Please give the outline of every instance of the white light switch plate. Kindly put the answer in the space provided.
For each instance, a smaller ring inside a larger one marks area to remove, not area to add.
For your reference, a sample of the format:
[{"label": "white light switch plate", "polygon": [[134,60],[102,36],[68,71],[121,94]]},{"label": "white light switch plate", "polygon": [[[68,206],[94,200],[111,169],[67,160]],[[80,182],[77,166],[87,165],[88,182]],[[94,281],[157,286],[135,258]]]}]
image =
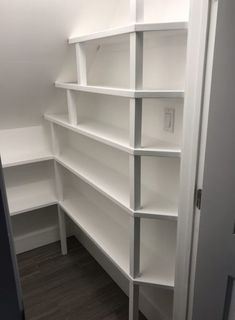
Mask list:
[{"label": "white light switch plate", "polygon": [[173,108],[165,108],[164,111],[164,130],[172,133],[174,132],[175,118],[175,109]]}]

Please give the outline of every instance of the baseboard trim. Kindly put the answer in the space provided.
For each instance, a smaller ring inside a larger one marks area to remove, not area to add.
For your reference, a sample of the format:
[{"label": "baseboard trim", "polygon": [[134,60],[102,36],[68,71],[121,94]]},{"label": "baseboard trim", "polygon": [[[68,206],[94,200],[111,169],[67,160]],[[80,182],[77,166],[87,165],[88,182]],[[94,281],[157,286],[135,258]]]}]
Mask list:
[{"label": "baseboard trim", "polygon": [[58,225],[54,225],[56,226],[52,226],[32,232],[24,234],[24,235],[14,237],[14,241],[16,254],[17,254],[32,250],[39,247],[55,242],[59,240],[59,234]]}]

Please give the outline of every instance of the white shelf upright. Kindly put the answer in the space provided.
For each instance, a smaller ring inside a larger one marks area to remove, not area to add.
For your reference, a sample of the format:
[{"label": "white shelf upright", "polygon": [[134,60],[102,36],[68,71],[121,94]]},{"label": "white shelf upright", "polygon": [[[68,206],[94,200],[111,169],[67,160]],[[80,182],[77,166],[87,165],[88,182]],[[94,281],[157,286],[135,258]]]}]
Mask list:
[{"label": "white shelf upright", "polygon": [[[134,32],[129,35],[130,43],[130,88],[134,90],[143,89],[143,32]],[[140,236],[141,218],[134,214],[130,219],[130,276],[134,279],[139,276],[140,270]],[[130,206],[134,211],[140,209],[141,201],[141,156],[137,155],[129,155],[130,185]],[[130,146],[134,148],[141,148],[142,108],[142,98],[130,98],[130,117],[129,115],[130,122]],[[139,313],[139,285],[137,285],[131,281],[129,283],[129,320],[137,320]],[[132,23],[139,23],[143,22],[144,16],[144,0],[130,0],[130,10]]]}]

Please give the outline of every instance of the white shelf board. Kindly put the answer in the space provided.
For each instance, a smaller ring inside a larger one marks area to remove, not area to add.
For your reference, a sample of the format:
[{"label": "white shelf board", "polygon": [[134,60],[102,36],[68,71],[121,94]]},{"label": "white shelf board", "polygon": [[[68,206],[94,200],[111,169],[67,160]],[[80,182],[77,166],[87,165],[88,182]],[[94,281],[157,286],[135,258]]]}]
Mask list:
[{"label": "white shelf board", "polygon": [[143,137],[143,142],[146,147],[138,148],[134,149],[130,147],[129,142],[129,135],[128,131],[123,129],[108,125],[104,123],[98,122],[88,119],[84,119],[76,126],[69,123],[68,116],[63,114],[58,114],[54,115],[50,114],[46,114],[45,119],[51,122],[90,138],[123,151],[127,152],[131,154],[146,156],[157,156],[176,157],[180,157],[181,153],[180,148],[169,143],[148,137]]},{"label": "white shelf board", "polygon": [[[109,216],[102,211],[85,197],[71,190],[68,194],[64,201],[60,202],[60,206],[68,215],[98,247],[114,264],[126,277],[137,283],[157,286],[172,289],[174,286],[174,266],[165,263],[170,258],[162,256],[157,257],[155,252],[151,252],[144,244],[141,244],[141,263],[142,273],[140,277],[136,279],[132,279],[129,274],[129,248],[128,229],[126,230]],[[166,252],[162,253],[167,255]]]},{"label": "white shelf board", "polygon": [[7,194],[9,206],[10,215],[15,215],[23,213],[29,211],[37,209],[58,203],[56,195],[49,180],[37,181],[33,183],[26,184],[13,187],[7,188]]},{"label": "white shelf board", "polygon": [[36,163],[49,160],[53,160],[55,156],[47,154],[38,156],[35,155],[25,154],[21,156],[16,155],[12,157],[7,157],[6,161],[4,157],[2,157],[3,159],[2,164],[3,168],[7,168],[12,167],[29,164]]},{"label": "white shelf board", "polygon": [[133,153],[136,155],[147,156],[152,156],[173,157],[181,157],[181,148],[177,145],[167,141],[144,135],[142,135],[141,144],[143,145],[139,148],[135,148]]},{"label": "white shelf board", "polygon": [[56,156],[56,160],[63,166],[87,183],[102,194],[117,204],[125,210],[129,211],[129,182],[128,178],[102,164],[80,152],[69,149],[65,149],[61,155]]},{"label": "white shelf board", "polygon": [[135,90],[123,88],[110,87],[96,86],[85,85],[81,85],[77,83],[73,83],[57,81],[56,80],[55,85],[57,88],[61,88],[69,90],[73,90],[77,91],[94,93],[108,95],[124,97],[131,98],[183,98],[184,96],[184,90]]},{"label": "white shelf board", "polygon": [[108,215],[103,212],[89,200],[85,197],[71,190],[72,191],[67,192],[68,196],[64,200],[59,203],[62,208],[69,216],[86,234],[99,248],[118,268],[125,276],[128,276],[129,270],[129,248],[128,244],[129,240],[127,231],[113,220]]},{"label": "white shelf board", "polygon": [[44,161],[48,160],[53,159],[53,156],[45,138],[44,134],[43,127],[39,126],[32,127],[27,127],[23,128],[0,130],[0,151],[2,162],[4,168],[31,163]]},{"label": "white shelf board", "polygon": [[57,162],[91,186],[100,193],[115,203],[130,214],[139,216],[145,218],[153,218],[160,219],[177,220],[178,212],[176,204],[171,203],[171,201],[162,197],[156,193],[148,189],[144,185],[142,188],[142,199],[143,209],[135,211],[132,210],[129,205],[129,182],[128,178],[100,163],[95,160],[90,158],[79,152],[67,148],[62,154],[56,157]]},{"label": "white shelf board", "polygon": [[[174,287],[174,282],[175,268],[174,259],[171,252],[167,252],[166,249],[163,253],[160,249],[159,255],[154,251],[148,248],[141,242],[141,246],[140,253],[141,251],[140,268],[141,273],[139,277],[135,279],[135,283],[146,285],[151,285],[160,287],[164,288],[173,289]],[[156,244],[156,251],[158,251],[157,246],[160,244]]]},{"label": "white shelf board", "polygon": [[89,119],[84,120],[77,125],[76,126],[69,123],[68,116],[60,114],[52,115],[46,114],[45,119],[56,124],[90,138],[97,141],[124,151],[129,152],[130,148],[128,144],[129,140],[129,134],[127,130],[123,130],[119,128],[105,124],[93,121]]},{"label": "white shelf board", "polygon": [[177,220],[178,216],[178,205],[169,199],[165,198],[156,192],[147,188],[143,185],[142,187],[141,200],[141,209],[135,211],[135,215],[140,217],[147,218],[155,218],[171,220]]},{"label": "white shelf board", "polygon": [[158,31],[162,31],[179,30],[186,31],[188,27],[188,23],[184,21],[179,21],[181,22],[175,22],[153,23],[141,23],[133,24],[116,28],[114,28],[102,31],[76,37],[71,37],[69,40],[69,44],[73,44],[76,43],[89,41],[104,38],[116,36],[135,32],[141,32]]}]

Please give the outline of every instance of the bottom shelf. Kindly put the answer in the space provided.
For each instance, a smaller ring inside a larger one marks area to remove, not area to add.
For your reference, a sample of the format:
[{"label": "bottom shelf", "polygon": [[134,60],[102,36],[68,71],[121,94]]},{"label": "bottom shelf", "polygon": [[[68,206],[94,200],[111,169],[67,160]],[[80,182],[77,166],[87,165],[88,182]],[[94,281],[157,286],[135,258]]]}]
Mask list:
[{"label": "bottom shelf", "polygon": [[[132,219],[124,211],[107,199],[103,197],[89,186],[75,178],[70,177],[66,186],[66,179],[63,184],[64,188],[64,200],[59,203],[61,207],[74,222],[112,262],[127,278],[130,278],[129,273],[129,264],[130,260],[129,249],[129,219]],[[174,221],[162,221],[158,220],[152,221],[148,219],[142,219],[141,226],[141,236],[140,261],[141,272],[140,277],[135,279],[136,283],[151,285],[172,289],[174,285],[175,233],[176,225]],[[74,181],[74,184],[70,184]]]},{"label": "bottom shelf", "polygon": [[[125,276],[128,275],[129,269],[129,245],[128,232],[120,225],[114,221],[97,206],[85,196],[71,190],[67,190],[67,195],[63,201],[59,203],[62,208],[73,221],[77,225],[82,229],[85,233],[116,266]],[[127,221],[126,220],[128,226],[128,219]]]},{"label": "bottom shelf", "polygon": [[45,208],[28,212],[22,215],[16,215],[11,218],[15,248],[17,254],[31,250],[48,244],[59,240],[57,206],[52,206]]},{"label": "bottom shelf", "polygon": [[33,183],[31,183],[17,187],[8,188],[7,191],[10,215],[13,216],[25,212],[45,207],[52,205],[57,204],[57,199],[55,194],[52,189],[50,181],[44,180],[45,181],[40,181]]},{"label": "bottom shelf", "polygon": [[55,185],[53,171],[53,161],[44,161],[46,162],[23,165],[19,167],[9,168],[4,168],[4,174],[6,186],[7,195],[9,207],[10,215],[16,215],[25,212],[49,206],[58,203],[58,202],[55,190]]}]

